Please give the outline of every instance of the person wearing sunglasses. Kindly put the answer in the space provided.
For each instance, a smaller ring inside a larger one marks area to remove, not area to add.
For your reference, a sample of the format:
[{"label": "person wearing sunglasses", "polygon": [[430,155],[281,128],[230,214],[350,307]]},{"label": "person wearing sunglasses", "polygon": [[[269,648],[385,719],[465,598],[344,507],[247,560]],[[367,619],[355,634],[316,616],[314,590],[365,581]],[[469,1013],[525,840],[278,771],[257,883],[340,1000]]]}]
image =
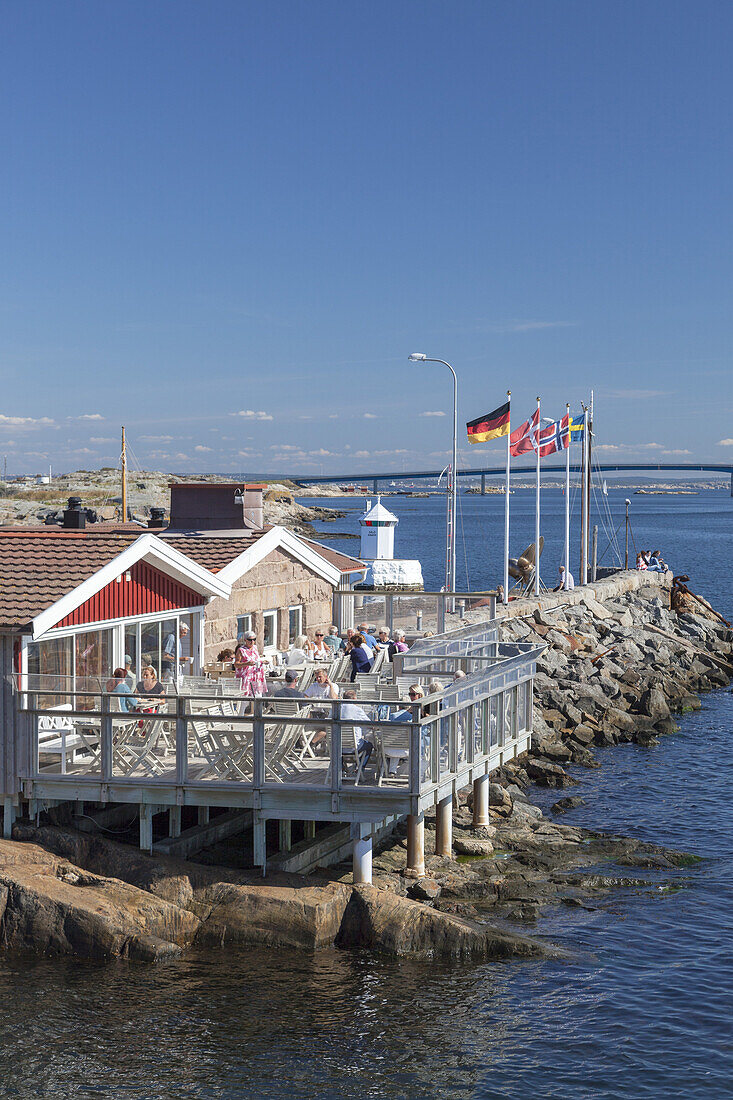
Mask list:
[{"label": "person wearing sunglasses", "polygon": [[315,639],[312,644],[311,653],[312,659],[316,661],[330,661],[334,658],[331,648],[325,644],[324,637],[324,629],[318,629],[315,633]]}]

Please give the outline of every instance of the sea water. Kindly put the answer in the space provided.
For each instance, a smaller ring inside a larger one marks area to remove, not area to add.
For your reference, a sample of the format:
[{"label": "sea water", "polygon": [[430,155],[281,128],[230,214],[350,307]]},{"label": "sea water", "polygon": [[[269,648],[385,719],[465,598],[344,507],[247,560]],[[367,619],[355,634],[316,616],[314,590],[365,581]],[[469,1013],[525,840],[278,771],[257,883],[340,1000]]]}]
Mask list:
[{"label": "sea water", "polygon": [[[395,960],[364,952],[192,951],[176,963],[158,967],[5,957],[0,962],[0,1096],[127,1100],[281,1097],[356,1098],[440,1097],[527,1098],[680,1098],[715,1100],[733,1095],[733,961],[733,861],[731,857],[733,695],[724,690],[703,696],[703,709],[680,720],[680,730],[649,750],[632,744],[598,752],[600,770],[574,770],[586,803],[563,820],[634,836],[698,854],[700,862],[670,872],[614,870],[640,883],[599,895],[587,908],[552,906],[530,931],[569,950],[568,961],[504,961],[475,965]],[[729,572],[733,510],[727,493],[710,492],[694,497],[632,497],[632,529],[638,546],[657,549],[727,616],[733,612]],[[391,498],[384,502],[398,515],[397,554],[421,558],[428,587],[442,583],[441,498]],[[503,497],[462,497],[469,577],[473,588],[495,585],[501,571]],[[562,493],[549,490],[543,494],[545,560],[554,567],[562,552]],[[532,540],[534,495],[520,491],[511,496],[514,553]],[[610,490],[611,516],[622,519],[625,493]],[[323,527],[356,530],[356,516]],[[557,794],[543,790],[536,795],[546,806]],[[359,545],[339,540],[331,544],[347,552]],[[344,503],[361,512],[363,501]]]}]

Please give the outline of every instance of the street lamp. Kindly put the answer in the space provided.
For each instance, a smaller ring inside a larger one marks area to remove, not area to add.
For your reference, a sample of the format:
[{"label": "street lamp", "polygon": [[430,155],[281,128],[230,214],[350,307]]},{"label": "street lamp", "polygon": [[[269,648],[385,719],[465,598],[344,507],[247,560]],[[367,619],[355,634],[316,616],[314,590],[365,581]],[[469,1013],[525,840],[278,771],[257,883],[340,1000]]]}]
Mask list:
[{"label": "street lamp", "polygon": [[458,427],[458,386],[456,372],[449,362],[440,359],[428,357],[425,353],[413,353],[408,357],[411,362],[434,362],[444,364],[450,371],[453,378],[453,439],[451,493],[446,535],[446,587],[449,592],[454,593],[456,589],[456,535],[457,513],[457,449]]}]

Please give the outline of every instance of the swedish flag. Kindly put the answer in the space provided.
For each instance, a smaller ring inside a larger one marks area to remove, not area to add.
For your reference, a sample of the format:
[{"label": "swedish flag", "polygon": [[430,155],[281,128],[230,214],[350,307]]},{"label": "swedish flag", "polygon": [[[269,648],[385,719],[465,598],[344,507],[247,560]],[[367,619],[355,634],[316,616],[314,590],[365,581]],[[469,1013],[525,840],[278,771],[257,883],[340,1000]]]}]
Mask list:
[{"label": "swedish flag", "polygon": [[580,415],[571,415],[569,419],[569,427],[570,443],[582,442],[584,438],[584,415],[581,411]]}]

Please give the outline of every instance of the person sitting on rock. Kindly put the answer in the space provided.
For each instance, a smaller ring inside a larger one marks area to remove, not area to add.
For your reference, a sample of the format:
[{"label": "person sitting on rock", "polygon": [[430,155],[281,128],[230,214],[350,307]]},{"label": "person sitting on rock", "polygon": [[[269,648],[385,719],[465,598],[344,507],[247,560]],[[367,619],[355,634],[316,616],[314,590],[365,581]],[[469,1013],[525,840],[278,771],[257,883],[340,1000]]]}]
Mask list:
[{"label": "person sitting on rock", "polygon": [[636,559],[636,569],[639,571],[646,571],[648,567],[642,552],[638,552]]},{"label": "person sitting on rock", "polygon": [[574,578],[568,569],[567,573],[565,567],[562,563],[559,567],[559,583],[552,591],[570,590],[574,589],[575,585]]},{"label": "person sitting on rock", "polygon": [[662,558],[659,550],[654,550],[648,559],[647,566],[647,570],[656,572],[665,573],[669,570]]}]

